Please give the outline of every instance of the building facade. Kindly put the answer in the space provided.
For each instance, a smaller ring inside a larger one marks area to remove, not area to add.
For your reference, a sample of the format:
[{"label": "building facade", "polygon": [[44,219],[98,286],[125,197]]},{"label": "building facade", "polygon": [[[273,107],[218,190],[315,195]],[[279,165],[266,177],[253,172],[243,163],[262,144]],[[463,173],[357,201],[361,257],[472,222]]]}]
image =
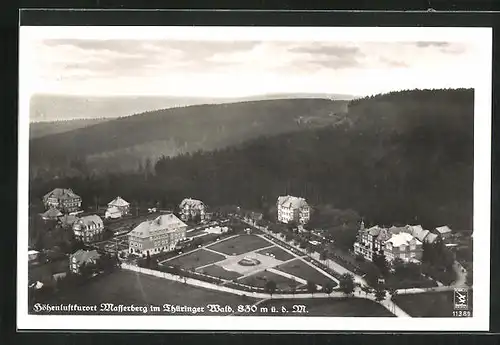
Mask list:
[{"label": "building facade", "polygon": [[200,221],[204,221],[206,218],[206,205],[202,201],[190,198],[186,198],[180,203],[179,208],[179,212],[180,216],[183,221],[188,221],[193,220],[199,217]]},{"label": "building facade", "polygon": [[186,238],[187,225],[181,220],[173,214],[165,214],[159,216],[153,220],[149,221],[145,221],[140,224],[128,234],[129,246],[129,253],[145,256],[149,253],[151,255],[166,251],[173,251],[177,243]]},{"label": "building facade", "polygon": [[46,209],[55,208],[59,210],[64,213],[72,213],[77,212],[81,210],[82,202],[81,197],[76,194],[70,189],[61,188],[57,188],[52,191],[46,194],[43,198],[43,202],[46,208]]},{"label": "building facade", "polygon": [[80,218],[73,223],[73,230],[75,237],[85,243],[86,243],[102,239],[104,228],[103,222],[101,218],[97,215],[91,215],[89,216],[85,216]]},{"label": "building facade", "polygon": [[375,226],[364,230],[363,223],[359,231],[357,239],[354,245],[354,253],[361,256],[369,261],[373,261],[374,256],[383,254],[389,261],[399,258],[407,262],[421,260],[423,251],[422,246],[423,241],[429,242],[433,242],[435,238],[431,236],[429,231],[424,229],[420,226],[411,226],[384,228]]},{"label": "building facade", "polygon": [[300,225],[303,225],[309,222],[310,216],[310,208],[308,204],[304,198],[301,198],[287,195],[278,197],[277,204],[277,220],[282,223],[288,224],[294,222]]},{"label": "building facade", "polygon": [[70,271],[76,274],[80,274],[80,269],[83,264],[89,265],[98,263],[96,262],[100,257],[96,250],[89,251],[81,249],[76,252],[70,255],[69,262],[70,267]]}]

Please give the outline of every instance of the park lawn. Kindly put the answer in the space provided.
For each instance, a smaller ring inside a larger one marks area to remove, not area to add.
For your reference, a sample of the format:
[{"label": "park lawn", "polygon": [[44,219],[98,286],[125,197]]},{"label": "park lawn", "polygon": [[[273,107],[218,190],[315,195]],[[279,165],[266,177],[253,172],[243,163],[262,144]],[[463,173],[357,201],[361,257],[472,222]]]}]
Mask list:
[{"label": "park lawn", "polygon": [[271,248],[261,250],[256,253],[258,253],[264,255],[266,255],[266,253],[275,255],[275,259],[282,261],[287,261],[292,259],[296,256],[294,256],[280,248],[276,246]]},{"label": "park lawn", "polygon": [[272,245],[271,243],[265,240],[260,237],[253,235],[239,235],[239,236],[212,245],[207,248],[229,255],[239,255],[248,252],[256,250],[260,248],[268,247]]},{"label": "park lawn", "polygon": [[[433,292],[402,295],[396,295],[393,299],[397,305],[412,317],[453,317],[453,302],[453,291],[445,291],[443,292]],[[472,311],[472,289],[469,292],[469,301]]]},{"label": "park lawn", "polygon": [[[395,316],[382,306],[373,301],[359,298],[351,298],[327,299],[319,298],[317,299],[284,300],[273,299],[266,301],[258,305],[258,311],[254,315],[292,316],[314,316],[337,317],[393,317]],[[302,313],[293,312],[293,305],[304,305],[307,313]],[[278,312],[272,313],[270,310],[273,305]],[[287,310],[286,314],[281,312],[283,306]],[[267,307],[268,311],[261,310],[260,307]]]},{"label": "park lawn", "polygon": [[[156,306],[162,308],[164,304],[172,304],[181,306],[206,307],[200,315],[211,315],[207,311],[206,305],[212,303],[224,305],[230,305],[235,311],[238,304],[254,304],[257,300],[248,297],[199,288],[161,278],[125,270],[119,270],[108,275],[97,277],[92,281],[68,291],[61,292],[50,302],[55,304],[64,303],[74,303],[82,305],[99,305],[103,303],[109,303],[139,306]],[[130,314],[148,315],[140,312],[123,312],[119,315]],[[164,312],[152,312],[151,314],[172,314]],[[189,311],[178,315],[193,315]],[[222,313],[216,315],[227,315],[230,313]],[[97,313],[109,315],[111,313]]]},{"label": "park lawn", "polygon": [[337,286],[336,282],[332,280],[317,270],[298,259],[289,262],[281,265],[279,265],[274,268],[283,272],[288,273],[306,280],[311,281],[318,285],[324,285],[329,281],[333,286]]},{"label": "park lawn", "polygon": [[271,272],[266,271],[262,271],[257,273],[240,280],[238,281],[247,285],[264,288],[267,282],[271,280],[275,282],[278,290],[290,290],[292,286],[299,287],[300,283],[288,278]]},{"label": "park lawn", "polygon": [[230,280],[236,279],[242,276],[241,274],[233,271],[226,270],[223,268],[219,266],[214,264],[203,268],[197,271],[201,273],[209,275],[220,278]]},{"label": "park lawn", "polygon": [[177,265],[183,268],[190,269],[196,268],[202,266],[214,263],[225,259],[224,255],[220,255],[203,249],[198,249],[198,250],[182,256],[166,261],[161,264],[166,265]]}]

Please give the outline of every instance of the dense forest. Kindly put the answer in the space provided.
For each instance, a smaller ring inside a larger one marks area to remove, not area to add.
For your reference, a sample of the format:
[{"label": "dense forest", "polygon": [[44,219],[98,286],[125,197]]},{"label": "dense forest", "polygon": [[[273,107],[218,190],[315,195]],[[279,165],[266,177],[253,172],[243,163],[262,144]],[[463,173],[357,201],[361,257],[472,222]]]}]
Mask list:
[{"label": "dense forest", "polygon": [[[87,127],[30,140],[30,172],[32,176],[37,176],[45,173],[49,176],[58,175],[76,175],[89,173],[128,172],[135,170],[149,158],[154,160],[163,155],[171,156],[203,150],[207,151],[240,144],[245,141],[265,135],[273,135],[295,131],[307,128],[315,128],[343,121],[348,101],[334,101],[326,99],[281,99],[228,104],[200,105],[151,111],[140,114],[107,121]],[[86,170],[81,172],[81,166],[85,166]]]},{"label": "dense forest", "polygon": [[248,140],[241,144],[207,152],[186,153],[175,157],[164,157],[134,173],[126,174],[89,175],[85,177],[63,177],[46,181],[40,177],[32,180],[31,197],[37,199],[53,187],[70,187],[83,197],[85,202],[92,204],[97,196],[107,202],[117,195],[134,202],[160,202],[165,208],[175,205],[184,197],[197,197],[211,205],[237,204],[250,209],[266,210],[275,204],[278,195],[289,194],[306,197],[312,205],[331,205],[336,208],[356,210],[367,222],[381,225],[415,223],[430,227],[446,224],[458,230],[472,228],[473,173],[473,108],[473,89],[453,90],[424,90],[406,91],[376,96],[349,102],[347,121],[331,126],[303,130]]}]

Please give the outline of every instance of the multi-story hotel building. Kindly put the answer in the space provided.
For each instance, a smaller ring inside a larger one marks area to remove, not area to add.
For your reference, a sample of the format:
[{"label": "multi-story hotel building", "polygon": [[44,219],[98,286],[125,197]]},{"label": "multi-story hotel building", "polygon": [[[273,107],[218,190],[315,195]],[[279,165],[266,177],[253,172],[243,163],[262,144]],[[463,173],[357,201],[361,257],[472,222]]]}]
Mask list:
[{"label": "multi-story hotel building", "polygon": [[307,223],[310,218],[310,208],[305,199],[297,197],[287,195],[278,197],[277,204],[277,217],[278,221],[284,223],[289,224],[287,223],[295,222],[302,225]]},{"label": "multi-story hotel building", "polygon": [[201,201],[196,199],[186,198],[180,203],[179,208],[180,212],[180,216],[183,221],[187,221],[195,219],[196,217],[200,217],[200,221],[204,221],[206,214],[206,208],[205,204]]},{"label": "multi-story hotel building", "polygon": [[383,254],[389,261],[399,258],[406,262],[413,261],[420,261],[423,253],[422,242],[433,242],[436,238],[427,230],[423,230],[421,226],[411,226],[384,228],[378,226],[374,226],[368,229],[364,229],[363,222],[357,238],[357,240],[354,244],[354,253],[363,256],[366,260],[373,261],[374,256]]},{"label": "multi-story hotel building", "polygon": [[52,191],[46,194],[43,198],[43,202],[46,208],[46,209],[55,208],[59,210],[64,213],[71,213],[80,211],[82,203],[81,197],[76,194],[70,189],[57,188]]},{"label": "multi-story hotel building", "polygon": [[173,214],[165,214],[157,217],[156,219],[142,222],[128,234],[129,246],[129,252],[135,254],[144,256],[148,254],[152,255],[164,251],[170,251],[174,250],[177,243],[186,238],[187,225]]},{"label": "multi-story hotel building", "polygon": [[102,219],[97,215],[89,215],[77,219],[73,224],[72,228],[76,238],[86,243],[98,240],[102,238],[104,227]]}]

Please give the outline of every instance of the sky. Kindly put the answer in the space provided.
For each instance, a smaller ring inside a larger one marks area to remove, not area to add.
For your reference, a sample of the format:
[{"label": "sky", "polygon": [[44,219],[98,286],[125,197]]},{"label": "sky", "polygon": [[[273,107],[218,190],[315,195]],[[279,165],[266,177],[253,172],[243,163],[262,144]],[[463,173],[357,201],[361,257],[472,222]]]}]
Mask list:
[{"label": "sky", "polygon": [[476,76],[474,66],[477,55],[476,47],[472,41],[433,41],[429,40],[387,41],[345,40],[341,41],[327,40],[215,40],[209,38],[194,40],[179,39],[143,38],[139,39],[117,38],[108,39],[104,38],[58,38],[38,36],[29,40],[29,56],[24,57],[25,64],[29,64],[29,84],[32,93],[51,93],[71,95],[107,96],[116,95],[157,95],[207,97],[236,97],[274,93],[321,93],[344,94],[359,96],[404,89],[473,87]]}]

